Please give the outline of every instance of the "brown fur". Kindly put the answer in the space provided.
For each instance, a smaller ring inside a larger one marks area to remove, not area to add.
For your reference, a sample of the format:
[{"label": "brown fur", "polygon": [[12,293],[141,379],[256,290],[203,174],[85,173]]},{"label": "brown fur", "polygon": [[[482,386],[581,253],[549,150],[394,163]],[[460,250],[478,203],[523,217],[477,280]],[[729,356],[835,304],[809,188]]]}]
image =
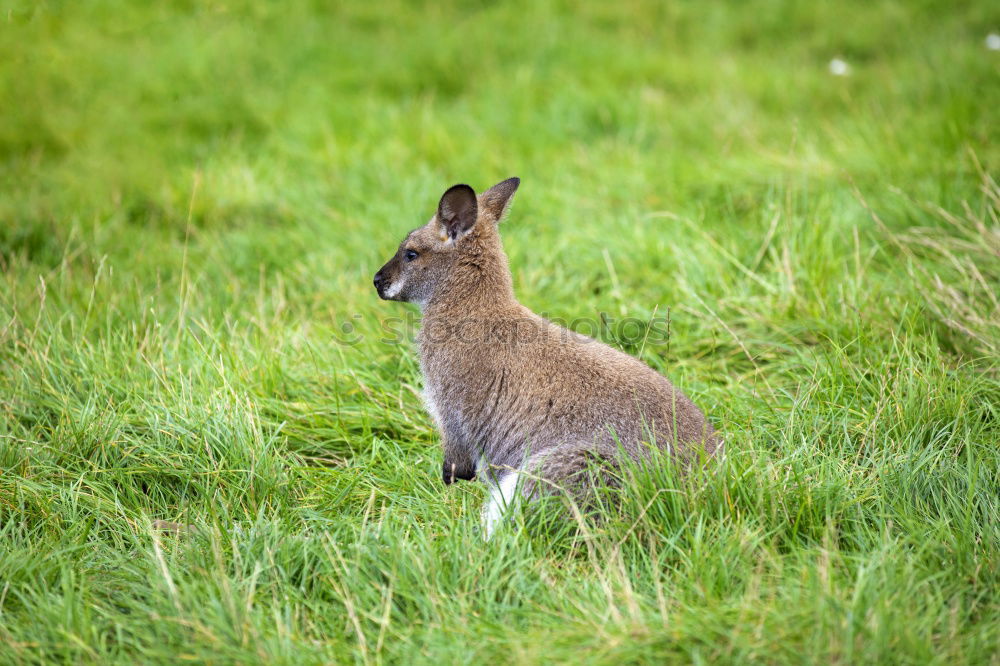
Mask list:
[{"label": "brown fur", "polygon": [[436,216],[406,237],[393,258],[376,274],[375,284],[382,298],[420,303],[424,322],[419,338],[419,352],[428,405],[443,436],[445,482],[473,478],[484,462],[491,476],[502,476],[506,470],[521,470],[554,486],[572,482],[592,459],[613,463],[621,453],[640,460],[652,442],[683,460],[697,453],[713,454],[718,442],[704,414],[665,378],[635,358],[592,339],[567,330],[531,312],[516,300],[498,228],[520,181],[509,178],[477,197],[465,184],[453,187],[443,195]]}]

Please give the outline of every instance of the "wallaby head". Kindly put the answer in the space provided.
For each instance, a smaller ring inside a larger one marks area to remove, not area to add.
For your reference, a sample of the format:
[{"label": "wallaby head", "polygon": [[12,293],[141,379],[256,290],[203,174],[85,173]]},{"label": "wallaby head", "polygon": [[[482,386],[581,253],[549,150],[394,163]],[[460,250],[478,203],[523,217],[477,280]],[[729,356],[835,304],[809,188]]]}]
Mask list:
[{"label": "wallaby head", "polygon": [[510,275],[500,241],[497,226],[504,216],[520,181],[515,176],[499,183],[477,197],[470,185],[458,184],[448,189],[442,196],[435,214],[428,223],[412,231],[406,236],[395,254],[374,276],[374,285],[382,299],[417,303],[424,307],[431,303],[460,299],[478,293],[513,297]]}]

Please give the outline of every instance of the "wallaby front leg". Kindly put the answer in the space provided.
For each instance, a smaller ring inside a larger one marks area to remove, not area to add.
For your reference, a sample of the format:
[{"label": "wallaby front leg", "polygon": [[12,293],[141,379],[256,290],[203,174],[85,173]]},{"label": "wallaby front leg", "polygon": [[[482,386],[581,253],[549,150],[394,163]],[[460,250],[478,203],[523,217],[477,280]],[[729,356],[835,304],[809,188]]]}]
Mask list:
[{"label": "wallaby front leg", "polygon": [[473,480],[476,476],[475,465],[465,447],[460,447],[453,444],[451,439],[444,433],[442,444],[444,451],[444,459],[442,471],[442,478],[445,484],[450,484],[457,480]]}]

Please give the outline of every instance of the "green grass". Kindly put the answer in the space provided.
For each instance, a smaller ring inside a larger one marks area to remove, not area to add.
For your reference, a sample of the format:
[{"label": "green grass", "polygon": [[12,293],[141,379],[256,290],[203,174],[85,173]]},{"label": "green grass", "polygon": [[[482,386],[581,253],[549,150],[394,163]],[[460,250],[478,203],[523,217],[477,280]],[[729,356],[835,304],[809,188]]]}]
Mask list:
[{"label": "green grass", "polygon": [[[408,2],[308,3],[57,2],[0,3],[0,630],[1,662],[544,663],[1000,663],[1000,188],[1000,55],[983,45],[1000,20],[995,2],[728,3]],[[444,188],[459,181],[483,188],[514,174],[523,182],[504,232],[518,293],[526,305],[590,332],[605,312],[608,338],[668,375],[704,408],[729,441],[726,459],[682,480],[661,465],[641,472],[616,513],[561,531],[518,523],[485,545],[478,535],[479,485],[441,485],[438,439],[418,397],[420,381],[412,343],[384,340],[409,308],[377,300],[370,279],[407,230],[426,221]],[[628,338],[616,324],[670,313],[670,337]],[[195,524],[194,534],[157,534],[156,518]],[[849,77],[829,73],[834,56],[849,62]]]}]

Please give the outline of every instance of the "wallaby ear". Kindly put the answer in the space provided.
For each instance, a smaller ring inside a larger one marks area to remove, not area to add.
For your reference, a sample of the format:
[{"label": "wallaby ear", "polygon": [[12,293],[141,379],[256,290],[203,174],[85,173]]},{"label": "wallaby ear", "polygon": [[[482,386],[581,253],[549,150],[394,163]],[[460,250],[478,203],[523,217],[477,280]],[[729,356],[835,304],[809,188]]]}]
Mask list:
[{"label": "wallaby ear", "polygon": [[478,205],[475,192],[469,185],[459,184],[451,187],[443,195],[439,203],[437,217],[439,222],[445,230],[450,239],[454,240],[471,230],[477,220],[478,212]]},{"label": "wallaby ear", "polygon": [[492,220],[499,223],[508,210],[514,194],[519,187],[520,179],[517,177],[512,177],[501,182],[495,185],[481,195],[480,202],[483,209]]}]

